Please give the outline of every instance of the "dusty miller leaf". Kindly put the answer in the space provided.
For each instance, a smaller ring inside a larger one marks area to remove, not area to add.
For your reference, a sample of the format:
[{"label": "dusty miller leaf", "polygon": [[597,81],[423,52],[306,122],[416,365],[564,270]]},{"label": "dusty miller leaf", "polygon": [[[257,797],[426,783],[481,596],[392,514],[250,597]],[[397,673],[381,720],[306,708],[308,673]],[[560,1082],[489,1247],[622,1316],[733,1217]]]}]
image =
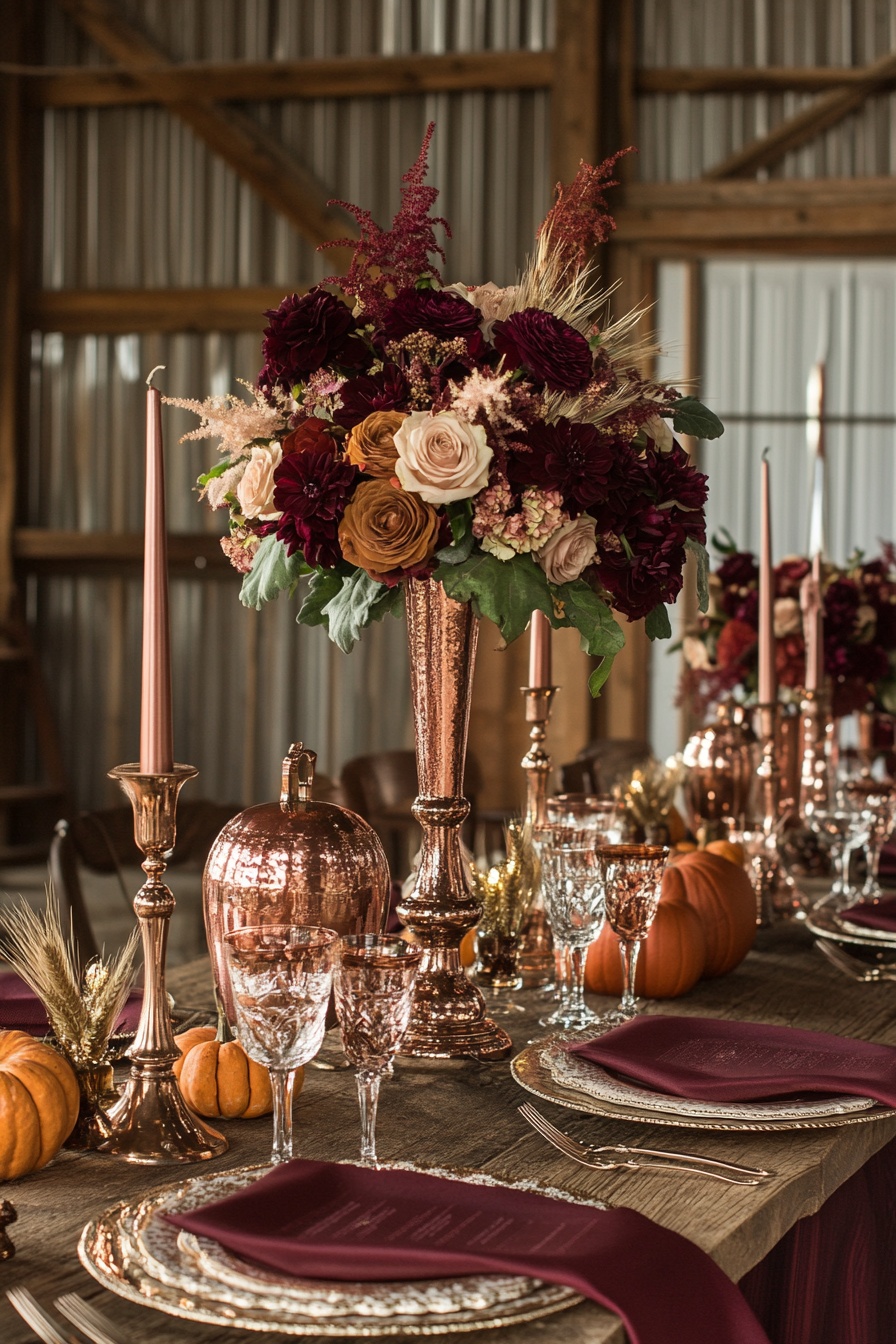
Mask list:
[{"label": "dusty miller leaf", "polygon": [[293,589],[300,577],[309,571],[300,552],[296,551],[291,557],[287,555],[286,546],[273,533],[262,539],[255,553],[252,569],[244,577],[240,592],[240,601],[246,606],[260,610],[264,604],[278,597],[281,591]]}]

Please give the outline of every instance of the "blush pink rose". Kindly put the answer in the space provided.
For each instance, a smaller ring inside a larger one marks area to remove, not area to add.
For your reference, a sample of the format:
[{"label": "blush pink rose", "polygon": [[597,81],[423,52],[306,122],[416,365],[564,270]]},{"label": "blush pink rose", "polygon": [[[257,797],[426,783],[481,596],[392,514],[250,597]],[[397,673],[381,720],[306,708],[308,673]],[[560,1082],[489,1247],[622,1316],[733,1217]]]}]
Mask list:
[{"label": "blush pink rose", "polygon": [[393,436],[398,456],[394,471],[404,490],[417,494],[427,503],[438,505],[472,497],[487,485],[489,465],[493,455],[482,426],[464,423],[449,411],[433,415],[427,412],[414,412],[407,416]]},{"label": "blush pink rose", "polygon": [[550,582],[558,585],[575,581],[592,561],[596,552],[595,520],[582,513],[578,518],[565,522],[550,536],[535,556]]}]

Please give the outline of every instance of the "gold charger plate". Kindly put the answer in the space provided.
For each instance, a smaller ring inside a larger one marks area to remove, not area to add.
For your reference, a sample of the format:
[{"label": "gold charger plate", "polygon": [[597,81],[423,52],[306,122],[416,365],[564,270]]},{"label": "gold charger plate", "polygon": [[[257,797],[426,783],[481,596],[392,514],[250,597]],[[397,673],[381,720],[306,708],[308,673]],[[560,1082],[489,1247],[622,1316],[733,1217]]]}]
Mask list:
[{"label": "gold charger plate", "polygon": [[[84,1228],[78,1249],[82,1264],[102,1285],[126,1299],[171,1315],[204,1323],[284,1335],[330,1337],[404,1337],[462,1333],[532,1321],[582,1302],[582,1296],[572,1289],[521,1276],[488,1274],[443,1279],[354,1284],[283,1276],[229,1256],[217,1243],[178,1231],[159,1216],[170,1210],[185,1211],[230,1194],[265,1173],[268,1167],[249,1167],[221,1173],[206,1173],[170,1184],[145,1200],[115,1205]],[[428,1173],[485,1185],[503,1184],[482,1173],[462,1173],[431,1169]],[[502,1183],[570,1201],[568,1194],[530,1182]],[[575,1200],[604,1208],[599,1201]],[[415,1170],[411,1164],[393,1164]]]},{"label": "gold charger plate", "polygon": [[839,1127],[844,1125],[861,1124],[896,1117],[896,1110],[879,1104],[858,1112],[807,1119],[766,1121],[683,1116],[667,1111],[662,1112],[610,1103],[562,1086],[558,1083],[540,1057],[546,1042],[538,1042],[524,1048],[511,1062],[511,1072],[517,1083],[535,1096],[577,1112],[624,1121],[678,1128],[718,1131],[753,1132],[772,1132]]},{"label": "gold charger plate", "polygon": [[819,937],[847,945],[859,946],[882,953],[896,953],[896,934],[885,930],[876,930],[848,922],[847,910],[838,910],[834,898],[826,898],[809,910],[805,923],[810,932]]}]

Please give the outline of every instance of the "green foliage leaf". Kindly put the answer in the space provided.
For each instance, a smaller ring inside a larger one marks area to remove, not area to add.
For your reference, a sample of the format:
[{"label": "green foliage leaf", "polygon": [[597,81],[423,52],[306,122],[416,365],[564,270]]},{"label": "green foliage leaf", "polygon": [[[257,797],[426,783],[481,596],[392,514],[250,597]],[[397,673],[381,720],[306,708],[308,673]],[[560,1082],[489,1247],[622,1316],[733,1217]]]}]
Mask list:
[{"label": "green foliage leaf", "polygon": [[707,613],[709,605],[709,557],[705,546],[689,536],[686,541],[686,550],[695,557],[697,572],[697,589],[699,609],[702,613]]},{"label": "green foliage leaf", "polygon": [[729,556],[738,552],[739,548],[737,543],[731,535],[727,528],[720,526],[718,530],[712,535],[711,542],[714,550],[721,555],[725,556]]},{"label": "green foliage leaf", "polygon": [[443,564],[455,566],[463,563],[471,556],[475,540],[471,532],[458,541],[437,551],[436,558]]},{"label": "green foliage leaf", "polygon": [[311,577],[309,588],[296,619],[299,623],[310,626],[322,625],[328,628],[329,620],[325,610],[327,604],[340,592],[343,582],[343,576],[330,570],[316,569]]},{"label": "green foliage leaf", "polygon": [[557,587],[557,595],[563,606],[564,624],[569,624],[579,631],[582,649],[587,653],[602,659],[589,678],[589,691],[594,698],[598,696],[611,671],[614,659],[624,646],[625,635],[607,605],[584,580],[579,579]]},{"label": "green foliage leaf", "polygon": [[223,475],[233,464],[227,457],[223,458],[206,472],[202,474],[198,477],[197,484],[204,489],[211,481]]},{"label": "green foliage leaf", "polygon": [[647,615],[645,622],[645,629],[649,640],[666,639],[671,637],[672,629],[668,611],[664,604],[660,603]]},{"label": "green foliage leaf", "polygon": [[329,638],[345,653],[349,653],[360,637],[362,631],[373,619],[381,619],[385,613],[384,603],[387,610],[393,599],[393,590],[374,579],[364,570],[357,569],[350,575],[342,579],[340,588],[321,610],[321,614],[327,618]]},{"label": "green foliage leaf", "polygon": [[277,598],[282,591],[292,591],[300,578],[310,570],[298,550],[288,557],[285,544],[279,540],[274,533],[262,538],[256,551],[251,571],[244,577],[240,593],[240,601],[246,606],[260,610],[264,604]]},{"label": "green foliage leaf", "polygon": [[589,692],[593,698],[597,698],[612,669],[614,657],[605,656],[591,674],[588,683]]},{"label": "green foliage leaf", "polygon": [[553,620],[553,601],[547,580],[542,570],[528,555],[517,555],[505,562],[486,552],[477,552],[458,564],[442,563],[434,574],[449,596],[460,602],[471,601],[476,616],[484,616],[494,621],[506,643],[510,643],[523,633],[530,620],[532,612],[537,609]]},{"label": "green foliage leaf", "polygon": [[695,397],[687,396],[665,407],[660,413],[664,416],[672,415],[673,429],[678,433],[684,434],[707,440],[718,438],[724,433],[724,426],[721,420]]}]

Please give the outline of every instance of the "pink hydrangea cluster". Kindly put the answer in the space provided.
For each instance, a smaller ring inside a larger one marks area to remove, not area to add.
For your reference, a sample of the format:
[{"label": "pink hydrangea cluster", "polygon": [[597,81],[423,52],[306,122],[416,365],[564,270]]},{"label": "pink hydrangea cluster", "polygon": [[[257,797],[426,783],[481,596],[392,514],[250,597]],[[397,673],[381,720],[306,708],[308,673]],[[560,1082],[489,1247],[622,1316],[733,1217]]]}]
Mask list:
[{"label": "pink hydrangea cluster", "polygon": [[504,478],[499,478],[476,498],[471,532],[481,543],[483,549],[504,560],[514,553],[538,552],[554,532],[568,519],[559,490],[527,488],[517,497]]}]

